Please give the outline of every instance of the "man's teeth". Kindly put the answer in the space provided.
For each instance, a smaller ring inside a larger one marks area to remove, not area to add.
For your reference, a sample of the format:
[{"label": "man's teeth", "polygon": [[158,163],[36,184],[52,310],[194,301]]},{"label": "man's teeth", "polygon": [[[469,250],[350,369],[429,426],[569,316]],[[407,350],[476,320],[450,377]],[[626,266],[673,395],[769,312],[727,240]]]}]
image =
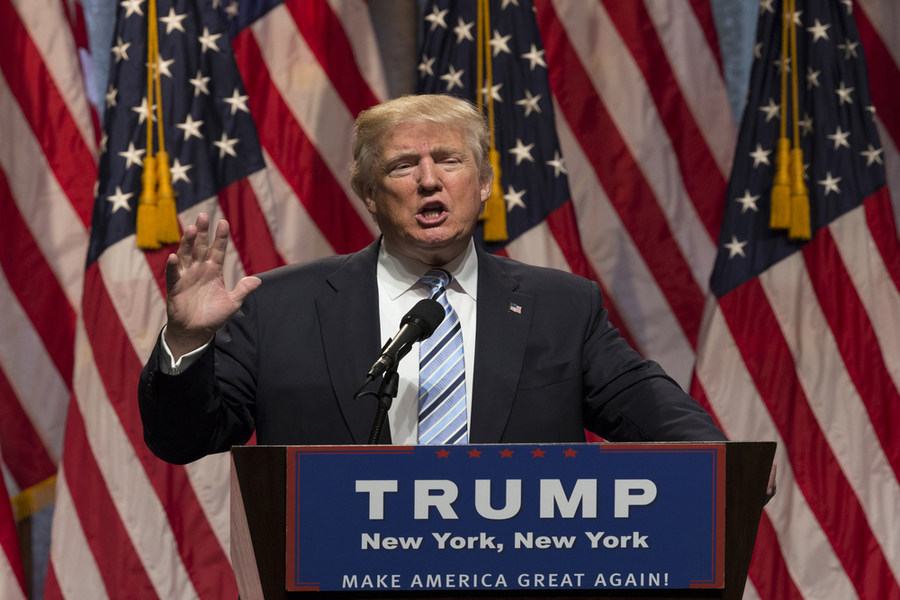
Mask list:
[{"label": "man's teeth", "polygon": [[442,211],[439,209],[430,209],[422,212],[423,216],[426,218],[434,218],[440,216],[440,215]]}]

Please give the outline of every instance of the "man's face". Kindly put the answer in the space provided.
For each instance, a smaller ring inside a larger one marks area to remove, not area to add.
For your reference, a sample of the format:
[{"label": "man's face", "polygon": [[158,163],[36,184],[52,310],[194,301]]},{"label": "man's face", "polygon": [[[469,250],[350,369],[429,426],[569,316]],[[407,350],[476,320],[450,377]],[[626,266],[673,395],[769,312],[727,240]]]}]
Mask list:
[{"label": "man's face", "polygon": [[374,216],[389,246],[402,254],[435,266],[444,265],[464,251],[472,235],[482,204],[490,196],[492,177],[479,181],[476,164],[458,128],[430,123],[403,123],[390,130],[380,144],[380,169],[375,173],[375,191],[365,199],[365,206]]}]

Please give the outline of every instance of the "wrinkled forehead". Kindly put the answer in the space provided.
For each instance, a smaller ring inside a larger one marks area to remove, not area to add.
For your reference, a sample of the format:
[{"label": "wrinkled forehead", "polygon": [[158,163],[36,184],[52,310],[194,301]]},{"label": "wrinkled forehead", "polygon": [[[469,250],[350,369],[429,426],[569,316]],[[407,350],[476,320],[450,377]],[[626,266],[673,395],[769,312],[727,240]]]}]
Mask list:
[{"label": "wrinkled forehead", "polygon": [[393,125],[385,130],[378,143],[378,155],[381,161],[390,160],[399,155],[403,155],[427,153],[451,153],[469,156],[471,152],[467,145],[463,130],[458,125],[416,120],[407,120]]}]

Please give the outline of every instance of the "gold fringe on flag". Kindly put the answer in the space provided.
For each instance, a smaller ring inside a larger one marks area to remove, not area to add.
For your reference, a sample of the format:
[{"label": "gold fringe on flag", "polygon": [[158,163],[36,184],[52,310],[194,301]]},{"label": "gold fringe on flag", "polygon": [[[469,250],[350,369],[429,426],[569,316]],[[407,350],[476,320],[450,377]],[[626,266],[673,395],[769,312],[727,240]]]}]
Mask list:
[{"label": "gold fringe on flag", "polygon": [[[807,189],[804,179],[804,169],[803,152],[800,144],[799,125],[797,26],[794,22],[796,0],[785,0],[783,4],[781,91],[781,102],[782,114],[776,158],[776,173],[774,177],[771,198],[770,228],[775,229],[787,229],[789,238],[793,240],[807,240],[811,238],[810,208]],[[787,134],[788,106],[788,91],[790,87],[791,93],[790,118],[792,122],[793,148]],[[788,77],[788,64],[792,65],[790,81]]]},{"label": "gold fringe on flag", "polygon": [[[508,235],[506,217],[506,207],[501,184],[501,172],[499,162],[499,153],[496,148],[492,91],[492,61],[490,49],[490,13],[489,0],[478,0],[477,39],[477,78],[478,84],[484,83],[487,93],[486,100],[490,134],[490,142],[489,159],[494,171],[494,178],[490,196],[485,203],[480,219],[484,221],[484,240],[489,242],[508,241]],[[480,86],[476,94],[478,109],[484,113],[485,99]]]},{"label": "gold fringe on flag", "polygon": [[[143,161],[142,188],[137,214],[137,247],[144,249],[158,249],[161,245],[177,242],[180,236],[168,155],[165,150],[161,84],[157,13],[156,0],[148,0],[148,13],[147,98],[148,106],[146,156]],[[154,107],[156,112],[158,151],[154,157],[153,129]]]},{"label": "gold fringe on flag", "polygon": [[790,228],[791,211],[790,196],[791,192],[789,162],[791,144],[786,132],[788,79],[787,75],[788,55],[788,32],[792,19],[789,2],[785,0],[783,9],[782,28],[781,100],[782,116],[780,120],[780,134],[777,145],[776,164],[776,171],[771,195],[770,228],[775,229],[786,229]]},{"label": "gold fringe on flag", "polygon": [[799,124],[799,109],[797,77],[798,58],[796,25],[793,25],[793,15],[795,11],[795,0],[789,0],[791,16],[791,50],[793,66],[792,73],[792,114],[794,147],[791,153],[791,220],[788,235],[791,240],[811,240],[811,230],[810,207],[807,189],[804,180],[804,167],[803,152],[800,145]]}]

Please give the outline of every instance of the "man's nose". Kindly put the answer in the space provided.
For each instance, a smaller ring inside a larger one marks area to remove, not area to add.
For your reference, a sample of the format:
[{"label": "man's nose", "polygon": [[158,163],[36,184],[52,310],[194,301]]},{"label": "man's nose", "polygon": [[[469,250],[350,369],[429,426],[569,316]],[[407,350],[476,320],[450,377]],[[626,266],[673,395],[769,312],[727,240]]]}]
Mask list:
[{"label": "man's nose", "polygon": [[421,189],[428,190],[440,189],[442,185],[439,170],[434,161],[429,158],[421,161],[420,163],[419,180],[418,182]]}]

